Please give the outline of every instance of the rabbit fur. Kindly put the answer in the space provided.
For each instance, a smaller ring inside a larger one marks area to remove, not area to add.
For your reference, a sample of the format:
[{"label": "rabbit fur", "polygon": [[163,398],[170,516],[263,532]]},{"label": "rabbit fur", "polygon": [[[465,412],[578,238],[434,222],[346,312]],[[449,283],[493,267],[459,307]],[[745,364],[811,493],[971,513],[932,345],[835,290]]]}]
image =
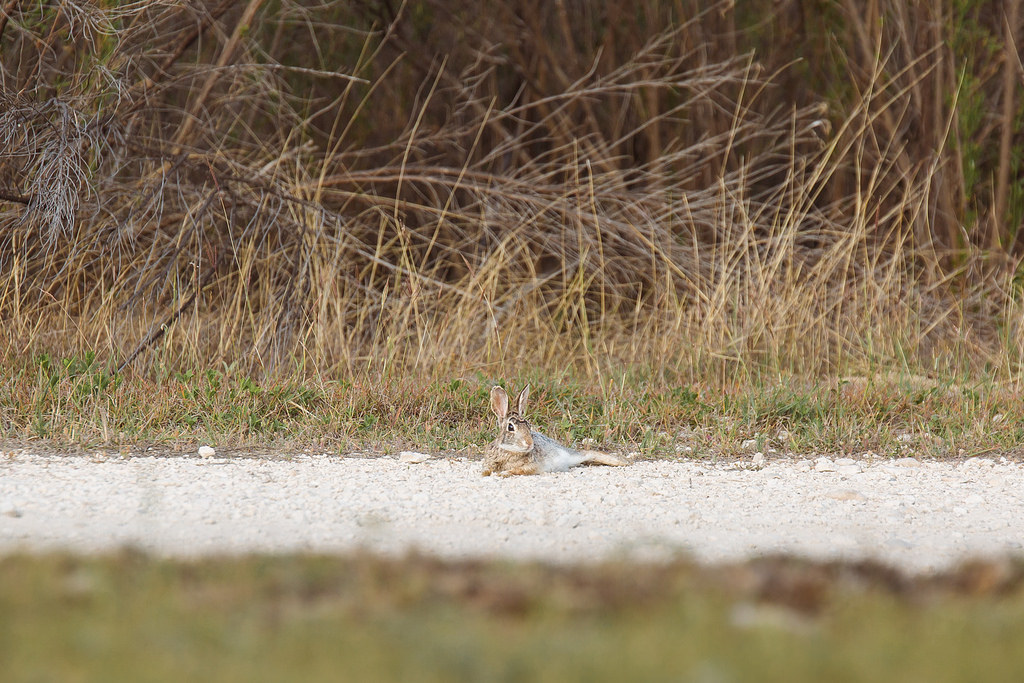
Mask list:
[{"label": "rabbit fur", "polygon": [[590,450],[577,450],[564,446],[540,433],[533,430],[524,416],[530,388],[527,384],[517,397],[516,410],[509,410],[509,396],[501,386],[493,386],[490,392],[490,406],[498,421],[499,434],[484,453],[483,475],[499,474],[503,476],[536,474],[540,473],[565,471],[572,467],[586,463],[620,466],[628,464],[626,460],[614,455]]}]

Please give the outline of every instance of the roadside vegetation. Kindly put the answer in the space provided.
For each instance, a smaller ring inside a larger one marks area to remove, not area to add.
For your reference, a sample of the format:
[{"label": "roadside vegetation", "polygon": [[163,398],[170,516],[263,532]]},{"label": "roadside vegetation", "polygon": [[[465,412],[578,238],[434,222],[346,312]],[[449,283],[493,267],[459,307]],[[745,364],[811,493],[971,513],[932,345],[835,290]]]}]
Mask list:
[{"label": "roadside vegetation", "polygon": [[994,2],[860,3],[697,2],[565,3],[497,2],[487,14],[460,0],[417,2],[26,3],[13,0],[0,10],[0,437],[10,442],[41,439],[54,446],[119,448],[136,442],[300,445],[377,452],[412,445],[451,453],[490,439],[485,390],[496,381],[535,384],[535,419],[562,437],[657,456],[730,455],[745,441],[784,452],[914,449],[935,456],[1017,450],[1021,444],[1021,193],[1021,77],[1015,51],[1019,18]]},{"label": "roadside vegetation", "polygon": [[[37,357],[0,381],[0,413],[10,445],[31,442],[60,450],[102,450],[127,454],[148,446],[163,452],[193,453],[199,444],[213,444],[226,456],[277,450],[283,455],[309,449],[330,453],[393,453],[405,449],[474,456],[494,437],[493,417],[488,408],[488,390],[495,379],[479,372],[469,376],[439,379],[417,377],[330,379],[298,376],[258,380],[229,369],[171,373],[149,380],[112,374],[92,355],[81,358]],[[758,450],[769,455],[808,457],[815,453],[876,454],[897,457],[971,457],[990,453],[1019,458],[1024,440],[1024,409],[1018,394],[992,382],[942,382],[914,376],[845,377],[834,379],[762,378],[758,381],[694,382],[661,371],[644,373],[634,366],[628,374],[594,379],[570,370],[548,374],[535,370],[519,377],[534,384],[530,417],[557,438],[578,444],[585,442],[641,457],[718,459],[749,456]]]}]

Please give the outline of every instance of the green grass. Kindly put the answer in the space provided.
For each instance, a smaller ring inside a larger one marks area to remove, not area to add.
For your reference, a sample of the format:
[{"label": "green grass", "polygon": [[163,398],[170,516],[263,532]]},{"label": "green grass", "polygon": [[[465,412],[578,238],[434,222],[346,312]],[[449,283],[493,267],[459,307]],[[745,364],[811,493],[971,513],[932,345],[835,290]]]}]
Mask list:
[{"label": "green grass", "polygon": [[267,557],[174,562],[125,553],[109,557],[13,556],[0,559],[0,653],[6,681],[510,680],[568,681],[673,680],[845,681],[850,680],[956,681],[961,680],[1019,680],[1024,673],[1024,606],[1020,565],[978,565],[950,576],[913,581],[873,566],[822,566],[774,559],[710,571],[683,564],[667,567],[600,566],[583,569],[560,569],[534,565],[448,564],[416,557],[400,561],[367,558]]},{"label": "green grass", "polygon": [[[478,373],[467,377],[368,377],[329,380],[313,375],[259,381],[226,365],[218,370],[175,372],[154,378],[113,374],[92,356],[59,358],[42,355],[14,367],[0,381],[0,438],[9,443],[33,443],[38,446],[120,449],[148,444],[187,449],[200,442],[240,449],[312,447],[331,452],[393,452],[407,447],[447,453],[477,450],[493,438],[493,420],[488,407],[488,388],[503,379]],[[644,372],[635,368],[614,377],[592,379],[565,371],[558,377],[547,377],[540,371],[514,381],[516,387],[532,382],[530,418],[553,436],[577,444],[590,439],[605,448],[652,457],[717,458],[741,454],[743,441],[754,440],[757,449],[796,454],[874,451],[884,455],[967,456],[992,451],[1014,454],[1024,445],[1024,405],[1018,392],[991,381],[940,382],[912,376],[885,375],[817,383],[789,376],[720,384],[688,382],[669,373]]]}]

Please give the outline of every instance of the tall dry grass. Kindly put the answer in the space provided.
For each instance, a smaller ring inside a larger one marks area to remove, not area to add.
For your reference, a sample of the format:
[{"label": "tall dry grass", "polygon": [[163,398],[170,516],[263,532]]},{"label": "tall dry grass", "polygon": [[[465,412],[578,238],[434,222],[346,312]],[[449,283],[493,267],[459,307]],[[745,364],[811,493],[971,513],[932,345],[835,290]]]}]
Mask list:
[{"label": "tall dry grass", "polygon": [[[991,216],[1019,211],[1010,167],[999,178],[989,214],[958,205],[954,178],[963,168],[962,88],[950,83],[943,26],[922,42],[869,29],[877,13],[924,11],[898,0],[873,3],[867,15],[842,2],[824,5],[858,30],[830,36],[821,50],[847,71],[787,59],[787,48],[809,49],[806,33],[764,55],[746,49],[794,24],[787,5],[646,2],[627,13],[615,3],[500,1],[484,17],[462,2],[230,3],[131,2],[111,7],[79,1],[4,4],[0,40],[0,352],[10,363],[42,350],[68,354],[91,351],[143,374],[223,364],[243,372],[332,376],[473,373],[496,376],[567,370],[597,377],[627,366],[705,379],[903,369],[950,374],[981,372],[1017,382],[1023,345],[1013,239],[972,239],[995,224]],[[829,76],[844,78],[830,93],[813,87]],[[924,113],[930,117],[927,138],[915,137]],[[917,31],[909,17],[899,29]]]}]

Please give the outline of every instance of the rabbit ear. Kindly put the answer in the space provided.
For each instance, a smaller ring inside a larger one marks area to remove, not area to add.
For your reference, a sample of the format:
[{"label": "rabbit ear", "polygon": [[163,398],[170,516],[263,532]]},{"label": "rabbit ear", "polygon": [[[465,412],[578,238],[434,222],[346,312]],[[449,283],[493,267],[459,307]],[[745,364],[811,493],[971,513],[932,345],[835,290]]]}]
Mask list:
[{"label": "rabbit ear", "polygon": [[517,400],[518,411],[521,417],[525,415],[525,409],[527,401],[529,396],[530,390],[530,386],[531,385],[527,384],[520,393]]},{"label": "rabbit ear", "polygon": [[505,418],[508,413],[508,396],[504,389],[496,385],[491,388],[490,395],[491,409],[500,420]]}]

